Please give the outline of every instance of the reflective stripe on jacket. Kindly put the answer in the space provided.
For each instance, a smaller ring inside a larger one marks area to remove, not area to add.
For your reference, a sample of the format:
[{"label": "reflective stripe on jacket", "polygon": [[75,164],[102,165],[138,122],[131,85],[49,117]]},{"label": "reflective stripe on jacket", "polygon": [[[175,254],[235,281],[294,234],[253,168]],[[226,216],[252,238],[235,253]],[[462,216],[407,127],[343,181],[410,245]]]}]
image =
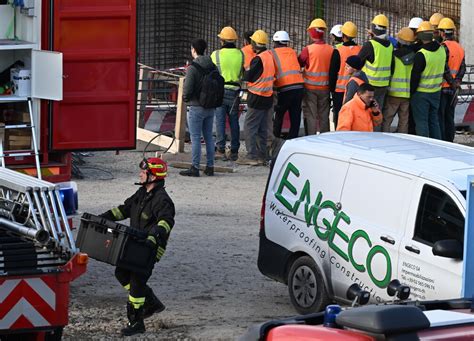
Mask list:
[{"label": "reflective stripe on jacket", "polygon": [[[455,79],[465,56],[465,52],[461,45],[455,41],[447,40],[442,43],[448,48],[449,53],[448,66],[450,70],[451,76]],[[441,87],[449,87],[450,85],[444,80]]]},{"label": "reflective stripe on jacket", "polygon": [[434,93],[441,90],[441,86],[443,79],[443,74],[445,69],[446,59],[446,53],[443,47],[440,46],[436,51],[429,51],[423,48],[419,52],[424,55],[426,64],[425,68],[421,74],[420,82],[416,91],[427,93]]},{"label": "reflective stripe on jacket", "polygon": [[345,67],[346,61],[348,57],[353,55],[357,55],[361,49],[361,46],[357,45],[353,45],[347,46],[342,45],[337,48],[340,56],[340,67],[338,73],[335,92],[345,92],[346,86],[350,78],[350,76],[347,72]]},{"label": "reflective stripe on jacket", "polygon": [[304,83],[304,80],[301,72],[301,68],[296,53],[292,48],[288,47],[278,47],[278,48],[270,50],[274,59],[276,68],[275,81],[274,86],[277,88],[286,87],[290,85],[301,84],[301,88]]},{"label": "reflective stripe on jacket", "polygon": [[413,64],[405,65],[399,57],[395,57],[395,69],[390,81],[390,86],[388,91],[388,95],[393,97],[406,98],[410,98],[410,83],[411,71],[413,67]]},{"label": "reflective stripe on jacket", "polygon": [[389,84],[391,72],[391,66],[393,51],[393,45],[391,44],[387,47],[378,42],[374,40],[370,40],[374,51],[374,62],[370,63],[367,59],[362,70],[366,73],[369,83],[373,86],[381,87],[388,86]]},{"label": "reflective stripe on jacket", "polygon": [[305,88],[310,89],[325,90],[329,90],[329,74],[330,62],[334,48],[327,44],[312,44],[307,46],[309,58],[309,66],[305,67],[303,74],[305,84]]},{"label": "reflective stripe on jacket", "polygon": [[253,50],[251,44],[249,44],[240,49],[244,55],[244,69],[248,71],[250,67],[251,60],[257,55]]},{"label": "reflective stripe on jacket", "polygon": [[236,90],[240,88],[240,83],[242,75],[242,71],[244,62],[244,57],[243,53],[240,49],[234,48],[225,48],[218,50],[214,51],[211,55],[211,59],[218,69],[220,73],[224,79],[225,83],[224,87],[229,89]]},{"label": "reflective stripe on jacket", "polygon": [[273,87],[275,72],[275,66],[273,61],[273,57],[271,51],[267,50],[256,55],[261,59],[263,67],[263,71],[259,78],[254,82],[248,82],[248,91],[256,95],[267,97],[272,96],[273,92]]}]

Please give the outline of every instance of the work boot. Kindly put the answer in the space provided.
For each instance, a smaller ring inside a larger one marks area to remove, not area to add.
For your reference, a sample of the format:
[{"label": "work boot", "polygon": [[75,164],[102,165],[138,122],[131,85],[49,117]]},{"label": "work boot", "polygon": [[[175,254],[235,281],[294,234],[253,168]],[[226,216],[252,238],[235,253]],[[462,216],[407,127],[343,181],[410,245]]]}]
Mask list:
[{"label": "work boot", "polygon": [[145,303],[143,307],[143,311],[144,311],[143,315],[145,319],[153,315],[153,314],[162,312],[165,308],[165,306],[156,296],[153,291],[150,287],[147,287],[147,290],[145,298]]},{"label": "work boot", "polygon": [[199,169],[194,167],[195,166],[191,166],[188,170],[182,171],[179,174],[183,176],[199,177]]},{"label": "work boot", "polygon": [[235,162],[240,165],[244,165],[257,166],[262,164],[261,161],[260,161],[256,159],[244,158],[240,158]]},{"label": "work boot", "polygon": [[205,171],[204,169],[204,174],[208,176],[214,176],[214,167],[212,167],[206,166]]},{"label": "work boot", "polygon": [[127,316],[129,321],[126,327],[121,330],[121,334],[124,336],[130,336],[141,333],[145,333],[144,316],[143,317],[144,310],[143,305],[139,308],[134,308],[132,303],[128,302],[127,305]]},{"label": "work boot", "polygon": [[229,159],[232,161],[237,161],[238,159],[238,152],[230,152]]}]

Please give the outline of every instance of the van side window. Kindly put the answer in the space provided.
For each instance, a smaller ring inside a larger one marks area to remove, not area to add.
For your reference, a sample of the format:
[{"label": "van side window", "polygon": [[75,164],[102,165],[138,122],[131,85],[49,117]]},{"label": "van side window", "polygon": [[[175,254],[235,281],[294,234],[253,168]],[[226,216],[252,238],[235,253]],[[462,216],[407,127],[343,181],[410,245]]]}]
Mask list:
[{"label": "van side window", "polygon": [[432,186],[424,185],[418,210],[416,222],[414,239],[425,244],[432,245],[439,240],[454,239],[462,243],[464,242],[464,217],[451,197],[444,192]]}]

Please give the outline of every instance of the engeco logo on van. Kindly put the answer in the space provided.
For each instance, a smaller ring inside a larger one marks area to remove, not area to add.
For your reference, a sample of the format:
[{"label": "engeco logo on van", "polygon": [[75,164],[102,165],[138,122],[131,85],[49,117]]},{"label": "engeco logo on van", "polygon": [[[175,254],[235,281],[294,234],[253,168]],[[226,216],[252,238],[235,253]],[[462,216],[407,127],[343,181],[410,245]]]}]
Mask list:
[{"label": "engeco logo on van", "polygon": [[[362,273],[366,271],[374,284],[380,288],[386,288],[390,282],[392,269],[390,256],[385,248],[379,245],[373,245],[368,234],[364,230],[360,229],[355,231],[349,236],[342,230],[338,226],[341,220],[350,225],[351,221],[349,216],[343,211],[331,200],[323,200],[323,193],[319,191],[314,202],[311,202],[311,185],[308,179],[304,182],[303,188],[298,189],[290,182],[288,178],[291,172],[298,178],[301,174],[296,166],[289,162],[281,180],[275,196],[295,217],[301,205],[304,201],[304,213],[305,221],[308,226],[314,225],[314,230],[316,234],[321,241],[327,241],[328,247],[338,254],[342,258],[347,262],[350,262],[355,269]],[[360,264],[355,261],[353,256],[354,246],[357,240],[361,238],[365,240],[370,249],[365,258],[365,264]],[[382,255],[386,261],[386,267],[385,276],[380,280],[373,275],[372,266],[373,257],[378,254]],[[334,216],[332,223],[325,218],[321,219],[324,226],[319,226],[317,219],[322,210],[331,210]],[[287,201],[282,193],[286,189],[298,199],[293,205]],[[336,235],[347,243],[347,251],[334,243],[334,239]]]}]

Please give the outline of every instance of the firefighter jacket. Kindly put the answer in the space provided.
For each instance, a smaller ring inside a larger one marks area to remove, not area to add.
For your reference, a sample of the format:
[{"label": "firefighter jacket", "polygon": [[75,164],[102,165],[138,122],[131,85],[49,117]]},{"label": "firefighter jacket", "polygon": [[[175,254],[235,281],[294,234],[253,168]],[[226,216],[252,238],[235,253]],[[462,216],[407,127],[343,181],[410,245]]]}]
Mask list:
[{"label": "firefighter jacket", "polygon": [[[451,40],[447,40],[442,43],[447,47],[448,65],[449,69],[452,79],[456,79],[461,80],[464,74],[460,75],[461,66],[463,65],[464,57],[465,59],[465,54],[464,50],[460,44],[455,41]],[[450,87],[449,83],[445,80],[442,84],[442,87],[445,88]]]},{"label": "firefighter jacket", "polygon": [[378,110],[374,110],[367,107],[358,94],[355,94],[353,99],[343,105],[339,113],[337,131],[360,131],[371,132],[373,131],[373,127],[381,124],[383,119],[382,113]]},{"label": "firefighter jacket", "polygon": [[151,191],[147,192],[144,186],[139,189],[121,205],[106,212],[100,216],[107,219],[117,221],[130,218],[130,226],[135,229],[144,230],[150,235],[154,237],[157,244],[157,260],[159,260],[164,253],[171,230],[174,225],[175,208],[171,199],[168,195],[164,187],[164,181],[160,181]]},{"label": "firefighter jacket", "polygon": [[250,65],[252,60],[257,54],[253,51],[252,46],[253,45],[249,44],[240,49],[244,55],[244,68],[247,72],[250,68]]},{"label": "firefighter jacket", "polygon": [[279,91],[284,91],[303,88],[304,82],[297,56],[295,50],[289,47],[277,47],[270,50],[273,56],[275,62],[276,70],[275,80],[274,84],[275,88]]}]

